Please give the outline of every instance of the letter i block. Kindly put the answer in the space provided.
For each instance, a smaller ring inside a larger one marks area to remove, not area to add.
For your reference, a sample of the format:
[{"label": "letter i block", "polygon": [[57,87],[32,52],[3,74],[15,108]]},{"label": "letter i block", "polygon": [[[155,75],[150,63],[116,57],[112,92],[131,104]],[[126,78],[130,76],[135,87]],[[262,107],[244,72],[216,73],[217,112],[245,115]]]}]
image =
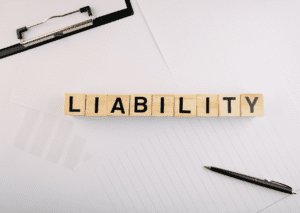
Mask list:
[{"label": "letter i block", "polygon": [[82,93],[66,93],[64,99],[64,115],[80,115],[84,116],[85,115],[86,107],[85,109],[86,94]]},{"label": "letter i block", "polygon": [[86,116],[106,116],[108,115],[107,100],[107,95],[99,94],[88,94],[86,98]]},{"label": "letter i block", "polygon": [[175,100],[174,95],[153,95],[152,108],[152,116],[174,116],[174,102]]},{"label": "letter i block", "polygon": [[197,95],[197,116],[208,117],[218,117],[219,115],[219,95],[215,94],[210,94],[204,95],[200,94],[202,95]]},{"label": "letter i block", "polygon": [[134,94],[130,96],[130,116],[151,116],[152,114],[152,95],[150,94],[145,94],[137,95],[139,94]]},{"label": "letter i block", "polygon": [[235,117],[240,117],[240,95],[219,95],[219,116],[222,117],[232,117],[237,116]]},{"label": "letter i block", "polygon": [[261,94],[242,94],[241,97],[241,116],[264,116],[264,106],[263,95]]},{"label": "letter i block", "polygon": [[108,110],[108,116],[129,116],[129,105],[130,95],[109,95],[107,96]]},{"label": "letter i block", "polygon": [[196,95],[175,95],[175,116],[178,117],[191,117],[196,116]]}]

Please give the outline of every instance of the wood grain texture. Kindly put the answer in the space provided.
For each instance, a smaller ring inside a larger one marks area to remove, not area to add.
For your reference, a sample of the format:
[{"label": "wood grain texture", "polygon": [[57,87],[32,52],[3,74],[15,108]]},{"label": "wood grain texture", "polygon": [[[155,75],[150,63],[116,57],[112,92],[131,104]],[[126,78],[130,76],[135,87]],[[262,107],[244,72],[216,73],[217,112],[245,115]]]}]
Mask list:
[{"label": "wood grain texture", "polygon": [[[183,94],[185,95],[175,95],[175,116],[178,117],[192,117],[196,116],[196,95],[187,95]],[[182,104],[182,107],[179,105]]]},{"label": "wood grain texture", "polygon": [[249,116],[264,116],[264,104],[263,95],[261,94],[241,94],[241,115],[242,117]]},{"label": "wood grain texture", "polygon": [[79,115],[84,116],[86,111],[85,107],[86,95],[87,94],[81,93],[66,93],[64,97],[64,115]]},{"label": "wood grain texture", "polygon": [[[108,116],[129,116],[129,109],[130,95],[109,95],[107,96],[108,110]],[[113,111],[113,107],[115,106],[119,109]],[[121,109],[122,108],[125,110],[123,112]],[[122,107],[121,106],[122,104]]]},{"label": "wood grain texture", "polygon": [[[152,108],[152,116],[157,116],[161,117],[170,116],[174,116],[174,107],[175,97],[174,95],[156,94],[157,95],[153,95]],[[163,109],[164,107],[163,114],[161,111],[161,98],[163,98],[164,105]]]},{"label": "wood grain texture", "polygon": [[[219,116],[222,117],[240,117],[240,95],[219,95]],[[230,99],[232,100],[227,100]]]},{"label": "wood grain texture", "polygon": [[114,95],[98,94],[72,93],[66,93],[64,99],[64,115],[101,116],[157,116],[162,117],[166,116],[185,117],[193,117],[197,116],[204,117],[224,117],[257,116],[264,116],[264,102],[262,94],[243,94],[239,95],[209,94],[197,94],[199,95],[189,94],[135,94],[130,95],[118,94]]},{"label": "wood grain texture", "polygon": [[[206,117],[218,117],[219,115],[219,95],[215,94],[200,94],[202,95],[197,95],[197,116]],[[207,107],[207,97],[208,99],[208,110]]]},{"label": "wood grain texture", "polygon": [[88,94],[86,97],[86,116],[107,116],[108,114],[108,103],[107,96],[109,95],[97,94]]},{"label": "wood grain texture", "polygon": [[[133,94],[131,95],[130,96],[130,116],[152,116],[152,94]],[[138,102],[137,103],[135,102],[136,98]]]}]

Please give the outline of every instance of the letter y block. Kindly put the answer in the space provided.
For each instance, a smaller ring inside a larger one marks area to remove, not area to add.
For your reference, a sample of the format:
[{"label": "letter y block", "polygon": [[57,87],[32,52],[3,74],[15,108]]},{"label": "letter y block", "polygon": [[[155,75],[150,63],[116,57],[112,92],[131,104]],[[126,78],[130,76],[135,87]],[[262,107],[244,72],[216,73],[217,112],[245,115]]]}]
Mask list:
[{"label": "letter y block", "polygon": [[264,106],[263,95],[261,94],[242,94],[241,97],[241,115],[242,117],[247,116],[264,116]]}]

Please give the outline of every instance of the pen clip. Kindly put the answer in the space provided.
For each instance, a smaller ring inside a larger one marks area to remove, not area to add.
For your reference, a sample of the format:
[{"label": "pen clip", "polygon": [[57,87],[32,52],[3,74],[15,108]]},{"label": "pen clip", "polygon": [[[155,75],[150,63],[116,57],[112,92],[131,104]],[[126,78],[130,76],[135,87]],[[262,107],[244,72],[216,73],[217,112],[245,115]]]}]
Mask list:
[{"label": "pen clip", "polygon": [[285,187],[291,190],[293,189],[289,186],[275,181],[271,180],[269,180],[265,179],[265,181],[275,184],[279,185],[280,186]]}]

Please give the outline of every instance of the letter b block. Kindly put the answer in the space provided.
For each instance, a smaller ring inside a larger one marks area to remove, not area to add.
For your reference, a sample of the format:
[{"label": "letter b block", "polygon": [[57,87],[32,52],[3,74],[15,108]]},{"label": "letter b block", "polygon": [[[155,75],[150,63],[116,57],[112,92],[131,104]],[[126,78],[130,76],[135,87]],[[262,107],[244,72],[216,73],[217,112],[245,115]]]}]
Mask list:
[{"label": "letter b block", "polygon": [[130,116],[151,116],[152,112],[152,95],[146,94],[144,94],[138,95],[135,94],[130,96]]},{"label": "letter b block", "polygon": [[263,95],[261,94],[242,94],[241,97],[241,116],[264,116],[264,106]]},{"label": "letter b block", "polygon": [[86,94],[82,93],[66,93],[64,99],[64,115],[80,115],[84,116],[86,111],[85,108]]},{"label": "letter b block", "polygon": [[235,117],[240,117],[240,95],[219,95],[219,116],[222,117],[232,117],[237,116]]}]

